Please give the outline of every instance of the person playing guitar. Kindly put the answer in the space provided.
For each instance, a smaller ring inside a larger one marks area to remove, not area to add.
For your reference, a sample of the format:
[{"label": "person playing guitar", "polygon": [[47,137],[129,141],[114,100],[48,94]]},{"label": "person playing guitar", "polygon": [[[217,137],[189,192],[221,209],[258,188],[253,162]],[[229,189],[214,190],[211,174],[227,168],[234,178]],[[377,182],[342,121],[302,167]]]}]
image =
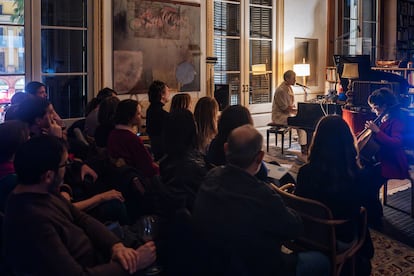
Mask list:
[{"label": "person playing guitar", "polygon": [[372,121],[367,121],[365,127],[371,131],[375,142],[379,145],[379,150],[377,154],[377,159],[381,164],[381,174],[386,179],[409,179],[410,177],[408,172],[409,170],[407,158],[403,148],[403,140],[405,132],[405,124],[401,117],[400,106],[396,97],[390,89],[382,88],[375,91],[369,96],[368,101],[371,108],[380,119],[379,125],[378,125]]}]

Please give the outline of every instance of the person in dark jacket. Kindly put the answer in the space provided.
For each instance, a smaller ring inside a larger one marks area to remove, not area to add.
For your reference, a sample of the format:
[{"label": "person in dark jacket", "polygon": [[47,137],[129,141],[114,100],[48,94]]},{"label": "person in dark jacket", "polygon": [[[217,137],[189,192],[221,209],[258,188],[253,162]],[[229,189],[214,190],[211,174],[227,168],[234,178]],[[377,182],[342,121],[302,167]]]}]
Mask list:
[{"label": "person in dark jacket", "polygon": [[[369,190],[368,186],[372,185],[372,179],[363,176],[367,173],[362,170],[359,164],[358,153],[355,144],[355,138],[346,122],[339,116],[332,115],[322,118],[317,126],[311,145],[308,163],[300,168],[298,174],[295,195],[313,199],[321,202],[330,208],[335,219],[347,219],[351,221],[357,221],[361,206],[367,206],[368,216],[373,216],[373,208],[375,208],[375,203],[370,202],[370,198],[365,191]],[[357,275],[370,275],[371,268],[370,261],[374,254],[374,250],[369,232],[367,231],[364,245],[357,253]],[[353,241],[355,225],[351,223],[337,228],[337,239],[345,243]]]},{"label": "person in dark jacket", "polygon": [[163,128],[168,112],[163,109],[163,107],[169,100],[170,93],[169,88],[165,83],[161,81],[156,80],[150,85],[149,89],[148,94],[150,105],[147,110],[146,115],[146,130],[148,134],[151,141],[151,150],[154,156],[155,161],[159,160],[164,154],[164,148],[162,144],[162,139],[161,137]]},{"label": "person in dark jacket", "polygon": [[196,127],[193,115],[189,110],[181,109],[169,114],[166,121],[167,123],[164,128],[163,139],[165,146],[166,156],[162,160],[160,164],[160,171],[163,182],[168,190],[168,194],[170,199],[170,204],[167,210],[170,214],[181,208],[186,208],[191,212],[193,208],[195,198],[199,188],[208,170],[202,154],[197,149],[197,140]]},{"label": "person in dark jacket", "polygon": [[39,136],[31,139],[20,147],[16,153],[14,163],[19,183],[10,196],[7,204],[4,222],[4,249],[7,253],[6,260],[12,271],[19,275],[128,275],[144,268],[151,264],[155,259],[155,247],[153,242],[149,242],[135,249],[125,247],[116,236],[109,231],[104,225],[77,209],[57,193],[57,189],[63,178],[67,164],[68,153],[64,145],[56,137],[48,136]]},{"label": "person in dark jacket", "polygon": [[[294,275],[296,269],[296,275],[329,275],[329,259],[319,252],[307,252],[299,253],[297,260],[292,257],[281,252],[280,248],[283,241],[297,238],[303,231],[303,227],[300,217],[293,211],[287,208],[278,194],[267,184],[254,177],[260,168],[263,156],[262,145],[263,139],[259,132],[251,125],[244,125],[233,130],[224,146],[227,160],[227,165],[214,168],[207,175],[200,189],[196,199],[193,215],[193,223],[204,254],[200,258],[199,275]],[[306,256],[310,259],[305,260]]]}]

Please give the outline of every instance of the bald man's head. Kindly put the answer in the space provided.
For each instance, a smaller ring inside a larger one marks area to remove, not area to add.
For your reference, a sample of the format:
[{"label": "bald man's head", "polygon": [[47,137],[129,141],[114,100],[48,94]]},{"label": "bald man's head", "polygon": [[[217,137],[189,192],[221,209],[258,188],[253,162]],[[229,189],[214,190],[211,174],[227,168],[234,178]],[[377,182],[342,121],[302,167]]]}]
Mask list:
[{"label": "bald man's head", "polygon": [[228,163],[244,169],[248,168],[251,165],[256,162],[256,158],[262,149],[263,138],[261,134],[251,125],[243,125],[233,130],[229,136],[227,141],[226,150],[226,158]]}]

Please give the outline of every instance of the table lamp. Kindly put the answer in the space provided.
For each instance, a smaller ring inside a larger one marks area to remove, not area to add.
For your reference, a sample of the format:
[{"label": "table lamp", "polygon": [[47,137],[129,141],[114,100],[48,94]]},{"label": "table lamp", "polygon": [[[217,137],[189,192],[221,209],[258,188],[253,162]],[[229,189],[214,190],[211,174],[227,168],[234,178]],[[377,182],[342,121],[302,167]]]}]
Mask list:
[{"label": "table lamp", "polygon": [[310,76],[310,64],[303,63],[301,64],[294,64],[293,69],[293,70],[296,74],[296,76],[304,78],[303,79],[303,85],[306,86],[306,77],[309,76]]},{"label": "table lamp", "polygon": [[347,91],[345,95],[347,96],[346,104],[347,108],[353,105],[353,98],[352,83],[352,79],[356,79],[359,78],[358,63],[344,63],[343,67],[342,78],[344,78],[348,79],[348,82]]}]

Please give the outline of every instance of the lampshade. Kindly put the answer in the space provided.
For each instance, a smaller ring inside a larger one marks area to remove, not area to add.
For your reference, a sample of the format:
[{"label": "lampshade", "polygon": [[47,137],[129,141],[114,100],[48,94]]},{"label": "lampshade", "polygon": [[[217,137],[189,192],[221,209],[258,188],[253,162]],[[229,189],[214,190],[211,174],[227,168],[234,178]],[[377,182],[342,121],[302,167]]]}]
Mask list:
[{"label": "lampshade", "polygon": [[304,63],[302,64],[294,64],[293,69],[293,70],[296,74],[296,76],[310,76],[310,64],[306,64]]},{"label": "lampshade", "polygon": [[266,74],[266,64],[255,64],[253,65],[252,66],[252,74],[255,75],[262,75]]},{"label": "lampshade", "polygon": [[359,78],[358,64],[356,63],[344,63],[343,67],[342,78],[354,79]]}]

